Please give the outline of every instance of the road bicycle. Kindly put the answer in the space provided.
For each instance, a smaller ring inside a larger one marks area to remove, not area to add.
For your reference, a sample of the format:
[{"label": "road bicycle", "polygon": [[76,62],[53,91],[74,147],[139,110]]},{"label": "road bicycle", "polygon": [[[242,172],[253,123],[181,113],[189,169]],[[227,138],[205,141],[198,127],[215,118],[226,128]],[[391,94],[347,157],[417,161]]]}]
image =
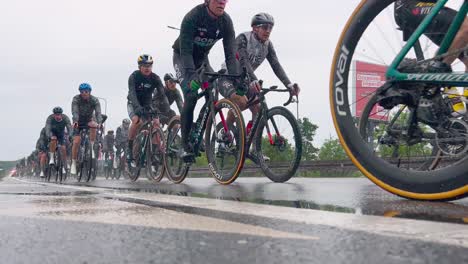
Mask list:
[{"label": "road bicycle", "polygon": [[460,108],[460,99],[454,102],[454,98],[459,97],[458,93],[449,92],[455,87],[468,87],[468,74],[456,70],[461,67],[456,63],[448,66],[441,62],[445,57],[466,54],[467,47],[449,52],[449,48],[466,17],[468,6],[468,1],[464,1],[447,32],[434,33],[444,35],[439,47],[432,43],[427,29],[449,0],[440,0],[431,8],[411,10],[414,12],[428,12],[427,16],[412,33],[396,25],[394,18],[396,10],[402,7],[394,0],[364,0],[358,6],[347,23],[338,42],[333,60],[330,79],[330,100],[332,116],[339,139],[350,158],[366,177],[385,190],[403,197],[422,200],[451,200],[461,198],[468,194],[468,164],[467,160],[468,140],[468,124],[465,115],[455,110],[457,103]]}]

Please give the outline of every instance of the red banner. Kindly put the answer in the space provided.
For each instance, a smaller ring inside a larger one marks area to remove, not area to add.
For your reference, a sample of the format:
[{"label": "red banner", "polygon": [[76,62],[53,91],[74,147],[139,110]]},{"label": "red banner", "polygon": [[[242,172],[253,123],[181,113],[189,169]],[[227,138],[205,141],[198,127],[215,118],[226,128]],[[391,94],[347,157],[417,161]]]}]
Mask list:
[{"label": "red banner", "polygon": [[[386,79],[385,75],[387,68],[386,66],[359,61],[354,61],[354,67],[355,71],[354,80],[354,85],[352,86],[356,88],[352,91],[353,93],[354,110],[353,114],[357,117],[361,117],[362,112],[371,96],[375,93],[376,89],[383,85]],[[372,114],[370,118],[375,119],[382,121],[387,121],[387,113],[381,106],[377,106],[372,110]]]}]

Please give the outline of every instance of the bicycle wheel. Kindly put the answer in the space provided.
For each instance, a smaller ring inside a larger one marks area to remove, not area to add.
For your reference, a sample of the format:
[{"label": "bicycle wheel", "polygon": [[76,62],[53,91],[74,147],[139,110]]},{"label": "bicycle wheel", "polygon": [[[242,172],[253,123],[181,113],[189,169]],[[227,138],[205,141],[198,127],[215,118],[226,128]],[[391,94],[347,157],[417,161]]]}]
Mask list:
[{"label": "bicycle wheel", "polygon": [[146,168],[147,177],[152,181],[156,182],[160,182],[163,177],[165,172],[164,159],[164,150],[165,146],[164,139],[164,134],[161,128],[154,128],[151,138],[152,139],[159,137],[161,146],[154,144],[152,144],[151,140],[148,142],[146,150],[147,150],[146,157],[147,157]]},{"label": "bicycle wheel", "polygon": [[49,182],[50,182],[51,178],[56,175],[56,168],[54,164],[49,164],[47,170],[47,174],[46,181]]},{"label": "bicycle wheel", "polygon": [[169,180],[177,184],[183,182],[187,175],[190,168],[188,164],[183,161],[184,160],[179,157],[183,150],[181,138],[181,130],[180,117],[176,116],[169,122],[166,134],[167,134],[164,157],[164,162],[167,176]]},{"label": "bicycle wheel", "polygon": [[290,111],[283,107],[275,107],[268,110],[267,117],[262,118],[257,131],[262,131],[256,134],[255,151],[258,160],[262,170],[268,178],[274,182],[286,182],[296,173],[300,163],[302,155],[302,140],[300,131],[295,117]]},{"label": "bicycle wheel", "polygon": [[[216,181],[222,184],[229,184],[235,181],[242,169],[245,159],[245,129],[243,117],[237,105],[226,99],[222,99],[216,104],[214,110],[215,114],[214,118],[210,112],[207,122],[205,134],[206,153],[208,162],[208,167],[212,175]],[[223,130],[219,131],[216,128],[221,120],[227,120],[229,113],[233,116],[233,121],[229,126],[226,122]]]},{"label": "bicycle wheel", "polygon": [[145,147],[146,145],[146,141],[150,139],[149,138],[148,136],[142,133],[139,133],[136,137],[134,141],[133,151],[133,155],[135,166],[129,166],[129,177],[132,182],[135,182],[139,178],[141,170],[145,161],[145,156],[146,151]]},{"label": "bicycle wheel", "polygon": [[[421,170],[422,165],[414,166],[408,163],[413,159],[401,159],[400,163],[386,159],[382,152],[369,147],[369,139],[363,139],[356,121],[361,117],[362,108],[378,87],[385,83],[385,76],[386,66],[390,64],[403,43],[402,35],[394,21],[394,0],[370,0],[361,2],[346,25],[338,43],[333,60],[330,79],[330,101],[333,120],[340,141],[350,158],[366,177],[385,190],[400,196],[413,199],[428,200],[450,200],[460,198],[468,194],[468,163],[466,157],[447,161],[451,164],[442,166],[437,165],[431,170]],[[437,47],[427,37],[423,36],[419,39],[422,45],[425,58],[431,58]],[[406,58],[415,58],[416,54],[412,50]],[[380,136],[368,133],[363,137],[371,136]],[[428,144],[420,143],[424,147],[430,148]],[[357,90],[363,88],[357,86],[365,86],[369,89]],[[405,156],[412,152],[406,151]],[[427,151],[423,147],[423,154]],[[430,151],[434,155],[433,147]]]}]

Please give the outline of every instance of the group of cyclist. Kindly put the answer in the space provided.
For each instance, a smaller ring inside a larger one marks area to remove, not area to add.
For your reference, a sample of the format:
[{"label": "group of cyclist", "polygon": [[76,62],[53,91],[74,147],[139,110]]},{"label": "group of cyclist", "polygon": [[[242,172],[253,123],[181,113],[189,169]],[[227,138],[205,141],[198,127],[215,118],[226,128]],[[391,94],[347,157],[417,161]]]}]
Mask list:
[{"label": "group of cyclist", "polygon": [[[236,103],[241,110],[245,110],[248,99],[256,95],[262,88],[254,71],[267,59],[276,75],[281,81],[296,96],[300,90],[297,84],[291,82],[278,60],[273,44],[269,38],[275,24],[274,18],[266,13],[255,14],[251,22],[252,30],[235,36],[233,23],[230,17],[225,11],[227,0],[206,0],[201,4],[196,6],[183,19],[179,36],[173,44],[173,64],[176,76],[167,73],[164,77],[164,85],[159,76],[152,71],[153,61],[152,56],[145,54],[138,57],[138,69],[129,76],[128,86],[127,109],[130,120],[125,119],[117,131],[117,137],[114,141],[113,130],[108,131],[103,143],[105,153],[117,149],[117,156],[126,149],[127,160],[130,165],[133,160],[132,147],[142,117],[149,108],[157,112],[157,125],[168,123],[177,113],[169,107],[175,102],[181,116],[182,141],[184,150],[181,156],[186,157],[194,154],[188,138],[193,122],[193,113],[197,100],[197,92],[203,81],[196,70],[203,68],[210,72],[214,71],[209,62],[208,54],[217,41],[222,39],[227,70],[229,74],[239,74],[243,68],[249,76],[249,83],[242,79],[220,80],[220,94]],[[72,119],[65,115],[61,107],[55,107],[52,114],[47,118],[47,122],[37,142],[36,153],[40,162],[42,175],[49,154],[49,163],[53,163],[53,153],[58,150],[62,152],[62,158],[67,159],[67,146],[72,142],[70,174],[77,174],[77,159],[81,129],[88,129],[92,150],[96,141],[97,130],[103,126],[104,119],[101,110],[99,100],[91,94],[92,86],[83,82],[79,87],[79,94],[72,99]],[[258,107],[253,105],[250,109],[254,115],[258,112]],[[180,84],[184,100],[176,87],[176,83]],[[93,158],[97,154],[93,152]]]}]

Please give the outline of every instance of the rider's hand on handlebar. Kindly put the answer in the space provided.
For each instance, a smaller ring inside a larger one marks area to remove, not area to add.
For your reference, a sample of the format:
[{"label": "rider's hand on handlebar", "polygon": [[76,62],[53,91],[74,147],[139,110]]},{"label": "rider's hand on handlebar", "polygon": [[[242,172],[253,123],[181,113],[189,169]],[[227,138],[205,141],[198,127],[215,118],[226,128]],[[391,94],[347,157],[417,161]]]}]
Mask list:
[{"label": "rider's hand on handlebar", "polygon": [[287,86],[290,90],[291,88],[291,91],[292,95],[297,96],[299,95],[300,91],[299,85],[296,83],[292,84],[292,83]]},{"label": "rider's hand on handlebar", "polygon": [[261,86],[258,80],[255,80],[251,82],[249,86],[250,92],[253,94],[258,94],[261,90],[262,87]]},{"label": "rider's hand on handlebar", "polygon": [[244,82],[238,79],[235,79],[233,83],[234,87],[236,88],[237,94],[242,96],[245,95],[249,88]]},{"label": "rider's hand on handlebar", "polygon": [[201,83],[199,79],[199,77],[197,73],[194,73],[189,77],[188,82],[189,80],[188,85],[191,91],[197,92],[201,87]]}]

